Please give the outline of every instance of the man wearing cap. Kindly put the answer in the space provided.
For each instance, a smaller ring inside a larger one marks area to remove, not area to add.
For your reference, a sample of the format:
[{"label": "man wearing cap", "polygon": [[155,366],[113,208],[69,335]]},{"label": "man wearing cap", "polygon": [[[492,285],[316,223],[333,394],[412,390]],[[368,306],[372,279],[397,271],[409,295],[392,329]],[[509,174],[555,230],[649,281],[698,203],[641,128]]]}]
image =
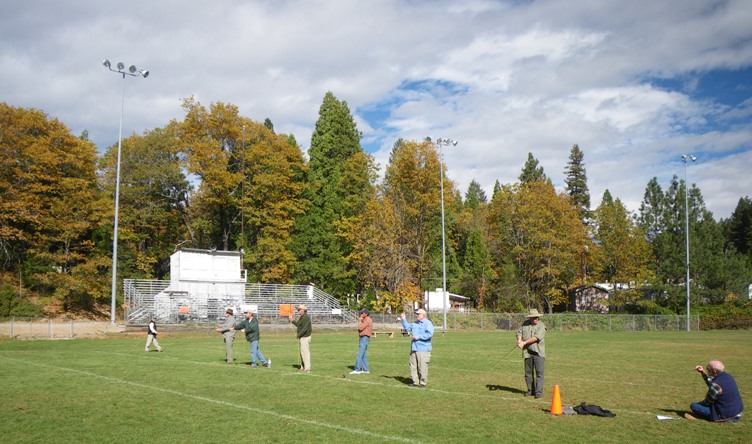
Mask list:
[{"label": "man wearing cap", "polygon": [[297,328],[297,337],[299,341],[301,364],[300,371],[305,372],[310,372],[311,368],[310,353],[310,345],[312,330],[312,324],[310,316],[307,313],[307,307],[301,304],[298,308],[299,317],[295,321],[293,314],[288,317]]},{"label": "man wearing cap", "polygon": [[544,385],[544,375],[545,353],[544,338],[546,330],[544,323],[540,321],[540,314],[537,309],[531,309],[525,320],[520,328],[517,332],[517,348],[522,348],[525,368],[525,378],[527,389],[524,396],[530,396],[534,394],[535,398],[541,398],[543,393]]},{"label": "man wearing cap", "polygon": [[215,329],[215,331],[222,334],[225,346],[226,355],[226,359],[228,364],[233,364],[233,343],[235,331],[234,326],[235,323],[233,315],[234,314],[233,310],[228,308],[226,311],[226,318],[222,326]]},{"label": "man wearing cap", "polygon": [[406,315],[403,311],[400,318],[404,330],[411,334],[411,349],[409,361],[410,365],[410,371],[413,387],[424,387],[427,385],[428,367],[430,361],[432,346],[432,338],[434,331],[434,327],[431,321],[426,318],[426,312],[423,308],[415,311],[417,320],[409,325],[406,320]]},{"label": "man wearing cap", "polygon": [[367,356],[367,348],[371,338],[373,329],[373,323],[370,317],[370,311],[367,308],[360,310],[358,322],[359,347],[354,370],[349,374],[369,374],[369,368]]},{"label": "man wearing cap", "polygon": [[234,326],[234,330],[244,330],[246,338],[250,345],[251,361],[251,367],[257,367],[257,359],[264,367],[271,367],[271,359],[267,360],[260,351],[259,344],[260,335],[259,322],[254,313],[251,309],[245,309],[245,319]]}]

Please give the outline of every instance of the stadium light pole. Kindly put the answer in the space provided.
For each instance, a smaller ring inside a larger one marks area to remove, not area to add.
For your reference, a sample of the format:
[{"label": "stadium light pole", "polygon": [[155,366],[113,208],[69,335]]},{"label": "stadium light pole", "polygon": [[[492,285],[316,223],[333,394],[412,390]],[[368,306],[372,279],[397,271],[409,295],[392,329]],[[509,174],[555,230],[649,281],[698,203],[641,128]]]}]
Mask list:
[{"label": "stadium light pole", "polygon": [[134,65],[130,65],[126,72],[126,65],[122,62],[118,62],[116,66],[117,69],[113,69],[111,62],[106,58],[102,65],[111,71],[121,75],[123,80],[122,88],[121,105],[117,154],[115,199],[114,206],[114,229],[112,253],[112,273],[111,296],[111,322],[114,326],[116,319],[117,264],[118,260],[117,252],[118,246],[119,199],[122,135],[122,128],[124,107],[125,89],[125,81],[126,75],[130,76],[147,78],[149,74],[149,70],[139,69]]},{"label": "stadium light pole", "polygon": [[[446,274],[445,246],[446,242],[445,237],[445,220],[444,197],[443,174],[443,163],[441,157],[442,152],[441,147],[444,146],[457,146],[458,141],[446,138],[438,138],[435,143],[439,148],[440,178],[441,206],[441,219],[442,241],[442,291],[443,331],[446,332],[447,328],[447,297]],[[427,136],[426,140],[431,142],[431,138]]]},{"label": "stadium light pole", "polygon": [[690,272],[690,259],[689,230],[689,213],[688,200],[689,186],[687,180],[687,165],[689,161],[694,162],[698,159],[696,156],[689,154],[690,155],[684,154],[682,158],[684,164],[685,194],[685,228],[686,250],[686,279],[685,283],[686,291],[686,315],[687,331],[690,332]]}]

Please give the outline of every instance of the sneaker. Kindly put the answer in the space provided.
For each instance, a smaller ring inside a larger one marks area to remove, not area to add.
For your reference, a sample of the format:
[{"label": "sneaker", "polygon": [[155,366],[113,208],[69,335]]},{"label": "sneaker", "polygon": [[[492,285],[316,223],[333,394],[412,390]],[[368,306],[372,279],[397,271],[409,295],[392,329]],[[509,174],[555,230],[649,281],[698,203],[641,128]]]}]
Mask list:
[{"label": "sneaker", "polygon": [[272,364],[272,363],[271,359],[268,359],[266,363],[264,365],[265,367],[270,368],[271,368]]},{"label": "sneaker", "polygon": [[536,393],[535,396],[536,399],[538,399],[542,397],[542,393]]},{"label": "sneaker", "polygon": [[530,391],[528,391],[524,393],[524,396],[527,397],[532,395],[532,392]]},{"label": "sneaker", "polygon": [[251,364],[252,369],[253,368],[257,367],[257,364]]},{"label": "sneaker", "polygon": [[354,370],[349,373],[350,374],[352,375],[361,374],[362,372],[358,370]]},{"label": "sneaker", "polygon": [[370,372],[368,371],[361,371],[362,374],[370,374]]},{"label": "sneaker", "polygon": [[163,349],[159,349],[158,352],[163,352]]}]

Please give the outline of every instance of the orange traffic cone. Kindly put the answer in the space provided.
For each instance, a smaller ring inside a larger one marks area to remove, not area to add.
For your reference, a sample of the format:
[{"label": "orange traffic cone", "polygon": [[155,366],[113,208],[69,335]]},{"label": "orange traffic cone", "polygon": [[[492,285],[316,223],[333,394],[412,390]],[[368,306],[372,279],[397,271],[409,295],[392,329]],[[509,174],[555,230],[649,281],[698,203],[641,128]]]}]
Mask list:
[{"label": "orange traffic cone", "polygon": [[550,410],[550,414],[559,415],[563,414],[562,404],[559,386],[555,384],[553,392],[553,396]]}]

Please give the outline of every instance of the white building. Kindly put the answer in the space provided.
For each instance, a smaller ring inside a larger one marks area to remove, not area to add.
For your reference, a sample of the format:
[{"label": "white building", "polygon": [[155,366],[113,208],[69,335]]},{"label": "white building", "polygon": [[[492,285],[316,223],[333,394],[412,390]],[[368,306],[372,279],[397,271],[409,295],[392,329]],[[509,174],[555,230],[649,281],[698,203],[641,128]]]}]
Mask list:
[{"label": "white building", "polygon": [[448,292],[444,293],[442,288],[438,288],[434,291],[427,291],[424,293],[425,309],[429,312],[443,312],[445,306],[447,311],[464,311],[466,303],[470,301],[470,298]]},{"label": "white building", "polygon": [[221,317],[227,308],[239,310],[244,298],[246,279],[246,270],[242,269],[242,252],[191,249],[183,249],[172,254],[170,260],[170,285],[154,297],[156,317],[169,319],[177,315],[179,320],[192,319],[203,319]]}]

